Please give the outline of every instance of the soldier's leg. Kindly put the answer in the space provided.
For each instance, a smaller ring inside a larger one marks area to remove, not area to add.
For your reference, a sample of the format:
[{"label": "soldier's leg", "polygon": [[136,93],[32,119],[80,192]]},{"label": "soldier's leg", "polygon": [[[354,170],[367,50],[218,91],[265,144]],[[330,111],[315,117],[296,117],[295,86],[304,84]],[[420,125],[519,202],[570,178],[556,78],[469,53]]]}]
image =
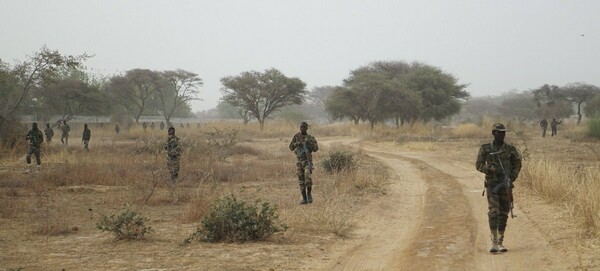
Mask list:
[{"label": "soldier's leg", "polygon": [[31,157],[33,153],[33,151],[34,151],[32,146],[29,146],[26,156],[26,160],[27,164],[30,164],[31,162]]},{"label": "soldier's leg", "polygon": [[36,163],[38,167],[41,165],[41,152],[40,148],[34,148],[33,153],[34,154],[36,159]]},{"label": "soldier's leg", "polygon": [[505,190],[499,194],[499,204],[498,227],[498,250],[501,252],[505,252],[509,250],[503,245],[504,235],[507,225],[508,215],[510,211],[510,203],[508,195]]},{"label": "soldier's leg", "polygon": [[65,137],[65,144],[68,145],[68,141],[69,137],[68,135],[66,136]]},{"label": "soldier's leg", "polygon": [[61,144],[64,144],[64,135],[61,135]]},{"label": "soldier's leg", "polygon": [[305,183],[306,187],[307,201],[308,203],[312,203],[313,202],[312,195],[312,174],[309,169],[308,164],[309,164],[307,159],[307,161],[304,161],[304,169]]},{"label": "soldier's leg", "polygon": [[301,190],[302,198],[303,198],[300,204],[306,204],[308,203],[307,198],[306,188],[305,175],[305,167],[303,161],[297,161],[296,166],[297,164],[297,174],[299,182],[300,190]]},{"label": "soldier's leg", "polygon": [[492,187],[487,187],[486,191],[488,203],[488,221],[490,229],[492,245],[490,252],[494,253],[499,251],[498,244],[498,235],[497,237],[499,219],[500,207],[499,208],[500,202],[500,195],[492,193]]}]

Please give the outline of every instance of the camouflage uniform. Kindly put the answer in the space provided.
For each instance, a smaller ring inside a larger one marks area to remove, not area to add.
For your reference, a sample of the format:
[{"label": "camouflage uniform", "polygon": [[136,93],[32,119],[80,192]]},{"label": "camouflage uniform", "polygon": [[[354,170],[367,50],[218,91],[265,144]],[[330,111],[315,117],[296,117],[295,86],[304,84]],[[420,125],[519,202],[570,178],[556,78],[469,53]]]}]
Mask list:
[{"label": "camouflage uniform", "polygon": [[28,151],[26,156],[26,160],[27,164],[31,164],[31,154],[35,155],[37,166],[41,165],[41,160],[40,153],[41,143],[44,141],[42,132],[37,128],[37,124],[35,123],[34,123],[31,130],[27,132],[26,139],[30,141]]},{"label": "camouflage uniform", "polygon": [[296,167],[297,165],[297,174],[302,195],[303,195],[304,200],[302,203],[312,203],[312,197],[311,193],[312,187],[312,162],[314,161],[309,160],[307,153],[304,150],[304,142],[305,142],[307,150],[311,155],[313,151],[314,152],[318,151],[318,145],[316,139],[312,136],[308,134],[304,135],[299,132],[293,137],[289,146],[290,150],[295,152],[297,160]]},{"label": "camouflage uniform", "polygon": [[84,132],[83,130],[82,140],[84,144],[84,148],[85,150],[89,150],[88,147],[89,142],[91,138],[91,132],[87,125],[88,124],[84,124]]},{"label": "camouflage uniform", "polygon": [[179,168],[179,164],[180,156],[182,151],[181,147],[179,143],[179,139],[174,133],[170,134],[164,147],[167,152],[167,166],[169,170],[171,177],[171,182],[175,182],[178,176]]},{"label": "camouflage uniform", "polygon": [[548,124],[547,120],[545,119],[544,119],[540,122],[540,126],[542,130],[542,136],[544,139],[547,130]]},{"label": "camouflage uniform", "polygon": [[[491,143],[485,144],[480,147],[475,165],[477,170],[485,174],[485,193],[487,194],[488,208],[488,221],[491,233],[493,245],[489,252],[504,252],[508,250],[502,244],[512,201],[512,190],[510,195],[506,189],[501,189],[494,193],[494,188],[504,182],[504,175],[502,166],[513,183],[518,177],[522,164],[520,155],[515,147],[504,142],[504,134],[503,132],[500,140],[497,144],[496,139]],[[502,132],[507,131],[503,124],[494,124],[494,131],[498,131]],[[491,153],[499,153],[496,155],[491,155]]]},{"label": "camouflage uniform", "polygon": [[69,145],[68,144],[68,139],[70,130],[70,126],[65,122],[63,126],[62,127],[61,143]]},{"label": "camouflage uniform", "polygon": [[47,141],[47,142],[51,142],[52,138],[54,134],[54,132],[52,128],[51,128],[49,124],[46,124],[45,134]]},{"label": "camouflage uniform", "polygon": [[558,124],[562,123],[560,122],[555,119],[553,119],[551,123],[551,132],[552,132],[551,136],[556,136],[557,134],[557,128]]}]

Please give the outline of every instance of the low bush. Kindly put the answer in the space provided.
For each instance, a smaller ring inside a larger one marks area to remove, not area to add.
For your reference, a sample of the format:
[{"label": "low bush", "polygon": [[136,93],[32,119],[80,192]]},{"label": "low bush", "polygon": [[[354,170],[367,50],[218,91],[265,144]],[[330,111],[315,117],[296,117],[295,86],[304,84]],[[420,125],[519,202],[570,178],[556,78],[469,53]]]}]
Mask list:
[{"label": "low bush", "polygon": [[209,213],[201,222],[202,226],[183,242],[188,243],[192,240],[206,241],[211,242],[240,242],[264,240],[274,233],[287,230],[287,225],[278,222],[277,208],[271,206],[269,202],[262,202],[258,200],[251,204],[242,200],[238,200],[234,195],[228,195],[218,200]]},{"label": "low bush", "polygon": [[352,170],[355,166],[354,155],[352,152],[344,151],[335,151],[328,154],[328,156],[321,161],[321,165],[326,172],[331,174],[335,173],[339,173],[345,170]]},{"label": "low bush", "polygon": [[596,138],[600,138],[600,117],[594,117],[596,118],[589,119],[587,123],[587,134],[589,137]]},{"label": "low bush", "polygon": [[145,224],[149,219],[143,216],[138,212],[131,210],[127,207],[118,214],[114,214],[109,217],[105,215],[103,217],[97,224],[97,228],[103,231],[108,231],[113,233],[117,240],[133,240],[145,238],[145,235],[153,231],[153,229]]}]

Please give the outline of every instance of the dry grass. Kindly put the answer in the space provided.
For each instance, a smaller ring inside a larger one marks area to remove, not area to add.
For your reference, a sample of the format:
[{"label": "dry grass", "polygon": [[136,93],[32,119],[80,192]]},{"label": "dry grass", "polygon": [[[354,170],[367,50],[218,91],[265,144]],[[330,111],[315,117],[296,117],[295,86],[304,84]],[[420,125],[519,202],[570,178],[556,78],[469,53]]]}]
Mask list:
[{"label": "dry grass", "polygon": [[489,137],[490,132],[477,125],[473,123],[467,123],[465,124],[461,124],[454,128],[451,132],[452,136],[456,138],[484,138]]}]

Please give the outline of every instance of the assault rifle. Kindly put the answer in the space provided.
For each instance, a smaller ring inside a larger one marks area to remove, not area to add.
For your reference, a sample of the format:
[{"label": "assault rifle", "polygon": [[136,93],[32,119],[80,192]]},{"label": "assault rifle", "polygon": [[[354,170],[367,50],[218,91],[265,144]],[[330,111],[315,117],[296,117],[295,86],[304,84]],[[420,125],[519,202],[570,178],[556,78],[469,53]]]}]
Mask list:
[{"label": "assault rifle", "polygon": [[302,143],[302,153],[303,151],[306,155],[308,162],[308,167],[310,174],[312,174],[313,166],[312,157],[312,153],[308,150],[306,142],[306,140],[303,140]]},{"label": "assault rifle", "polygon": [[502,171],[504,177],[504,181],[494,187],[491,192],[495,194],[499,194],[500,190],[505,189],[506,192],[509,200],[509,206],[510,210],[511,218],[515,218],[517,216],[513,214],[513,206],[514,208],[513,200],[512,185],[512,181],[509,176],[507,171],[503,166],[501,160],[499,156],[504,151],[500,151],[496,152],[494,152],[490,153],[490,155],[494,156],[499,164]]}]

